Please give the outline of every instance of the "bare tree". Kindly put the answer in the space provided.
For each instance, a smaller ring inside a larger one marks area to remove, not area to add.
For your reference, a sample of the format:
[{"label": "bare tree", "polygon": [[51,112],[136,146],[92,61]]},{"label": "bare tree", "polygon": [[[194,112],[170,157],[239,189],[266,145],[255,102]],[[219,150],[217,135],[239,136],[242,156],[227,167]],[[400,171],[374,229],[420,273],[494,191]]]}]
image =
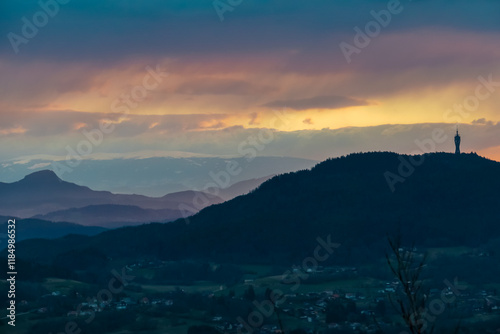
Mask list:
[{"label": "bare tree", "polygon": [[425,334],[433,332],[434,327],[427,329],[427,323],[423,318],[426,311],[425,307],[425,303],[427,296],[424,290],[421,276],[427,257],[426,255],[420,256],[415,252],[413,246],[409,249],[403,249],[400,235],[394,238],[388,238],[389,243],[392,255],[386,254],[387,263],[399,283],[399,287],[393,296],[389,295],[389,299],[391,303],[398,311],[412,334]]}]

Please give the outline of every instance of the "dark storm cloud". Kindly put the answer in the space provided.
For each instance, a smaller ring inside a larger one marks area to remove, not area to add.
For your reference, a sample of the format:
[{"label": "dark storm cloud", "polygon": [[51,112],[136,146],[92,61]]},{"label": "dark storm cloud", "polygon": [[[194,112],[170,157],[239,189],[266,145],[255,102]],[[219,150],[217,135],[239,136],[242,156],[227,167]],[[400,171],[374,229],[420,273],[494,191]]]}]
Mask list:
[{"label": "dark storm cloud", "polygon": [[[142,56],[167,57],[221,55],[230,56],[291,49],[320,51],[338,53],[338,44],[344,36],[352,35],[354,26],[362,26],[372,19],[370,10],[378,11],[387,7],[387,1],[378,0],[338,1],[322,0],[314,1],[284,0],[255,1],[245,0],[231,12],[227,12],[225,22],[220,22],[214,9],[212,0],[168,1],[153,0],[149,1],[73,1],[61,6],[59,10],[28,44],[19,46],[22,50],[17,57],[72,61],[82,59],[108,63],[126,57]],[[401,1],[404,11],[394,19],[386,31],[397,31],[420,28],[439,27],[497,32],[500,27],[498,16],[500,2],[486,1]],[[4,0],[0,6],[0,29],[2,38],[0,53],[1,57],[15,57],[6,35],[10,32],[21,34],[22,17],[32,18],[35,13],[41,10],[37,0],[26,1]]]}]

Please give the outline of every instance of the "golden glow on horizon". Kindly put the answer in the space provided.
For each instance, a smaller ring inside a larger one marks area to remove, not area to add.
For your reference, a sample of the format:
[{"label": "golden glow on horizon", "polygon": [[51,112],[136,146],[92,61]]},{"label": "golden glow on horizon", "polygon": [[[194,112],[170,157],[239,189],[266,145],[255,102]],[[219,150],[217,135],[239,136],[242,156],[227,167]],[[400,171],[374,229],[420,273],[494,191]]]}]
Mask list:
[{"label": "golden glow on horizon", "polygon": [[[131,106],[121,101],[118,106],[127,108],[112,108],[113,102],[120,97],[120,91],[130,91],[135,86],[125,85],[118,82],[122,79],[120,74],[117,78],[101,83],[85,92],[74,92],[61,94],[49,104],[35,109],[39,111],[70,110],[95,113],[116,113],[120,110],[127,110],[126,114],[147,116],[156,115],[220,115],[210,121],[206,116],[200,119],[201,128],[210,129],[217,129],[234,126],[242,126],[246,128],[269,127],[273,117],[272,109],[262,107],[266,102],[282,100],[286,101],[279,92],[273,92],[268,97],[263,93],[256,96],[207,94],[192,95],[176,93],[176,82],[167,83],[168,89],[164,88],[150,92],[146,98],[140,101],[133,100]],[[368,97],[369,105],[348,107],[335,109],[318,109],[300,110],[286,109],[290,116],[288,122],[276,127],[279,131],[319,130],[325,128],[361,127],[385,124],[436,123],[447,123],[446,111],[453,108],[454,104],[462,102],[473,89],[467,86],[453,84],[440,87],[426,87],[409,91],[404,91],[389,95],[382,95],[378,98]],[[496,114],[497,98],[482,102],[477,111],[468,113],[467,117],[461,117],[460,122],[469,123],[476,119],[484,118],[494,121],[500,120]],[[296,77],[288,78],[288,83],[282,85],[288,90],[296,90],[301,80]],[[313,87],[302,93],[306,96],[320,96],[325,94],[321,89]],[[116,123],[126,122],[131,119],[121,117]],[[140,80],[140,71],[134,78]],[[182,86],[186,79],[177,85]],[[252,113],[259,116],[252,118]],[[151,125],[151,130],[158,125]],[[324,77],[322,81],[328,81]]]},{"label": "golden glow on horizon", "polygon": [[500,162],[500,146],[495,146],[497,147],[492,147],[478,151],[477,153],[481,156],[483,156],[492,160],[494,160]]},{"label": "golden glow on horizon", "polygon": [[[91,64],[81,64],[76,67],[41,63],[29,64],[26,69],[10,70],[24,75],[53,73],[46,85],[37,85],[38,93],[7,101],[8,109],[44,112],[55,111],[76,111],[84,113],[121,114],[109,116],[113,124],[129,123],[136,125],[140,123],[153,132],[167,133],[173,129],[177,131],[196,131],[219,130],[230,127],[257,128],[274,128],[279,131],[289,131],[333,129],[376,126],[386,124],[451,123],[446,117],[447,111],[473,93],[477,82],[477,73],[487,73],[476,67],[468,80],[458,80],[452,76],[461,68],[444,66],[436,70],[421,68],[396,72],[362,73],[355,67],[342,67],[343,71],[319,73],[281,72],[272,69],[279,64],[279,57],[273,60],[263,59],[232,60],[227,64],[209,62],[192,64],[181,69],[166,61],[164,68],[172,71],[156,89],[149,91],[144,99],[132,101],[132,106],[121,102],[118,108],[113,108],[113,103],[118,99],[131,95],[135,87],[142,85],[146,72],[144,63],[155,68],[155,61],[143,59],[117,64],[112,67],[99,69]],[[320,96],[339,96],[361,101],[367,101],[368,105],[329,109],[316,109],[296,110],[287,107],[287,103],[293,106],[294,101],[313,98]],[[459,123],[468,123],[481,118],[495,122],[500,121],[496,108],[500,103],[500,94],[481,102],[480,108],[459,119]],[[273,109],[280,110],[285,109],[288,116],[286,122],[273,122]],[[75,131],[89,126],[90,122],[83,116],[71,125]],[[13,129],[4,129],[0,134],[26,133],[24,127]],[[172,115],[172,128],[156,116]],[[267,104],[283,100],[283,106],[279,108],[263,107]],[[450,80],[431,80],[435,77],[450,77]],[[51,88],[45,91],[43,86]]]}]

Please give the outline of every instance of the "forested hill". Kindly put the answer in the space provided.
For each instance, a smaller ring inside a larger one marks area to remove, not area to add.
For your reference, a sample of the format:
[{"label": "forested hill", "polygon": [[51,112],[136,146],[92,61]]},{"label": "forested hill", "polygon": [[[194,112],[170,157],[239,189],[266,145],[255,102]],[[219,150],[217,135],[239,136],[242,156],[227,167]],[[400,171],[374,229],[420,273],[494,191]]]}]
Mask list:
[{"label": "forested hill", "polygon": [[[74,249],[96,249],[110,257],[156,257],[160,259],[206,259],[235,262],[292,262],[313,252],[317,238],[331,235],[331,240],[341,244],[336,258],[348,262],[368,261],[383,254],[387,235],[392,235],[400,231],[405,239],[426,246],[478,245],[491,239],[500,237],[500,164],[472,154],[457,155],[444,153],[435,153],[412,157],[388,152],[354,154],[321,162],[312,169],[277,176],[265,182],[255,191],[227,202],[206,208],[187,221],[181,220],[167,224],[152,224],[109,231],[93,237],[70,237],[49,241],[38,240],[22,242],[17,249],[19,257],[36,258],[43,254],[45,260],[55,259],[59,255]],[[395,188],[392,192],[390,182]]]}]

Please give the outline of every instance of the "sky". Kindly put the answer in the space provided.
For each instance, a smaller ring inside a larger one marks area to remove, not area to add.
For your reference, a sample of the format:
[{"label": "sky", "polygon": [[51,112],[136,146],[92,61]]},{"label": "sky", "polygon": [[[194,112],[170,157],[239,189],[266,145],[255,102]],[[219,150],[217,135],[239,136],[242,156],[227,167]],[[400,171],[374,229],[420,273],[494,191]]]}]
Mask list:
[{"label": "sky", "polygon": [[39,155],[64,157],[74,151],[85,157],[125,154],[147,151],[166,155],[183,154],[223,156],[244,155],[247,145],[253,145],[261,155],[290,156],[318,160],[360,151],[387,150],[402,153],[419,153],[438,150],[454,152],[453,138],[458,125],[464,149],[500,161],[500,19],[500,2],[493,0],[460,1],[420,0],[389,1],[369,0],[149,0],[139,1],[51,0],[31,1],[3,0],[0,5],[0,161]]}]

